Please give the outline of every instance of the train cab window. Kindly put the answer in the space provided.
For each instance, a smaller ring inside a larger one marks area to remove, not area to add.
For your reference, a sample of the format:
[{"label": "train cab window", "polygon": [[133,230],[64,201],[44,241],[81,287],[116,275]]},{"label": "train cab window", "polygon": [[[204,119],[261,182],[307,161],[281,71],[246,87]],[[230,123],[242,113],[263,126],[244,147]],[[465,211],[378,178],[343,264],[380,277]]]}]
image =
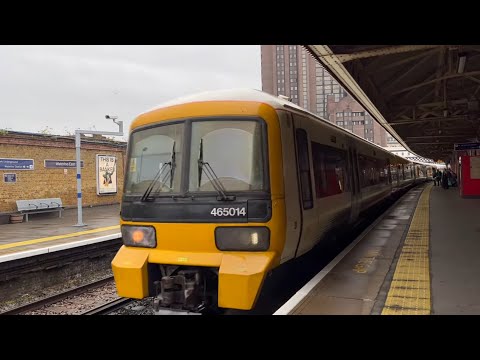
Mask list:
[{"label": "train cab window", "polygon": [[217,182],[221,184],[226,191],[257,191],[266,189],[264,171],[265,167],[264,152],[264,137],[261,122],[253,120],[221,120],[192,121],[189,181],[189,192],[210,192],[216,190]]},{"label": "train cab window", "polygon": [[312,189],[310,167],[309,154],[307,134],[304,129],[296,129],[296,142],[298,158],[298,164],[302,199],[303,209],[309,209],[313,208],[313,202]]},{"label": "train cab window", "polygon": [[183,153],[183,140],[184,124],[169,124],[146,129],[139,130],[132,133],[129,145],[129,158],[128,171],[126,174],[125,195],[140,195],[145,193],[151,185],[152,196],[159,195],[166,193],[179,193],[182,173]]},{"label": "train cab window", "polygon": [[345,174],[346,170],[346,155],[345,151],[328,146],[323,145],[315,142],[311,142],[312,150],[312,157],[314,176],[316,195],[317,198],[321,198],[343,193],[347,190],[346,178]]}]

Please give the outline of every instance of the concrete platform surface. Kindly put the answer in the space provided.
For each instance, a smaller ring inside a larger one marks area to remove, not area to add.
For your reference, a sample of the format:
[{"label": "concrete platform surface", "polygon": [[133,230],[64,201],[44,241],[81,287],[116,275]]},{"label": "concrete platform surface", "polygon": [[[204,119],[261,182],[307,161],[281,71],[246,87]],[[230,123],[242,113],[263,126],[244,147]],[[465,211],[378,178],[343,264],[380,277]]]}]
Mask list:
[{"label": "concrete platform surface", "polygon": [[57,213],[34,214],[30,216],[29,222],[25,222],[17,224],[12,224],[0,225],[0,256],[6,254],[35,249],[77,241],[88,239],[120,232],[119,224],[120,218],[120,204],[116,205],[107,205],[83,209],[83,222],[88,226],[78,227],[73,226],[77,223],[77,209],[66,209],[63,213],[62,218],[59,218]]}]

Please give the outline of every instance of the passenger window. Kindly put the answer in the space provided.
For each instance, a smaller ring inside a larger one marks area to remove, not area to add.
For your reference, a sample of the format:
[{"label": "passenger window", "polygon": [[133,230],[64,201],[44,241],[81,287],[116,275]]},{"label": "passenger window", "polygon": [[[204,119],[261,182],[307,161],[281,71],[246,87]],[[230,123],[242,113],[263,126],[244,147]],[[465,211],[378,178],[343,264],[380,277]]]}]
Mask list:
[{"label": "passenger window", "polygon": [[316,198],[322,198],[342,193],[348,191],[345,177],[346,159],[346,155],[345,151],[328,146],[323,145],[315,142],[311,142],[314,177],[316,193]]},{"label": "passenger window", "polygon": [[303,209],[309,209],[313,208],[313,201],[311,181],[310,167],[309,158],[307,132],[303,129],[296,129],[296,136],[298,159],[298,165],[300,180]]},{"label": "passenger window", "polygon": [[[388,184],[388,169],[385,167],[388,166],[388,161],[383,162],[381,159],[374,158],[363,155],[359,155],[359,164],[361,172],[361,187],[366,187],[381,184]],[[392,178],[396,178],[396,173],[393,167],[391,172]]]},{"label": "passenger window", "polygon": [[388,159],[385,160],[385,164],[384,173],[386,174],[387,178],[387,184],[391,184],[392,182],[392,176],[391,171],[390,160]]}]

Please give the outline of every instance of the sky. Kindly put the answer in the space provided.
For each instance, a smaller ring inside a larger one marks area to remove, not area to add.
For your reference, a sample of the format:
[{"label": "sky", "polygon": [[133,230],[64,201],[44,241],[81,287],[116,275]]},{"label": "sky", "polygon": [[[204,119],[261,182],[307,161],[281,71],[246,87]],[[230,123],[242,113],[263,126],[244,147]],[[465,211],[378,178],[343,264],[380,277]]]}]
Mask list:
[{"label": "sky", "polygon": [[[261,89],[260,45],[245,46],[176,45],[105,45],[42,45],[14,46],[0,45],[0,129],[33,132],[45,132],[62,135],[72,133],[77,129],[117,131],[118,127],[110,120],[105,120],[105,115],[117,116],[124,121],[124,128],[127,132],[131,122],[139,114],[159,104],[177,97],[207,90],[243,87]],[[126,136],[117,139],[127,140]]]}]

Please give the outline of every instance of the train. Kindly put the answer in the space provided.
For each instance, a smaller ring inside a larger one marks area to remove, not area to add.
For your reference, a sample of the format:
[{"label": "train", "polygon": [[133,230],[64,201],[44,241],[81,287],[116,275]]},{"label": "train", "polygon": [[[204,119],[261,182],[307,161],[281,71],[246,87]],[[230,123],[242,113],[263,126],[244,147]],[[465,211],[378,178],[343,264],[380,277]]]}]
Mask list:
[{"label": "train", "polygon": [[123,243],[111,263],[118,295],[125,298],[140,299],[152,297],[156,311],[166,310],[180,312],[201,313],[209,309],[227,309],[250,310],[254,308],[268,273],[307,253],[336,230],[354,225],[363,213],[399,190],[416,183],[426,181],[432,166],[413,162],[392,153],[298,106],[289,100],[252,89],[231,89],[204,92],[170,101],[137,116],[130,127],[120,221]]}]

